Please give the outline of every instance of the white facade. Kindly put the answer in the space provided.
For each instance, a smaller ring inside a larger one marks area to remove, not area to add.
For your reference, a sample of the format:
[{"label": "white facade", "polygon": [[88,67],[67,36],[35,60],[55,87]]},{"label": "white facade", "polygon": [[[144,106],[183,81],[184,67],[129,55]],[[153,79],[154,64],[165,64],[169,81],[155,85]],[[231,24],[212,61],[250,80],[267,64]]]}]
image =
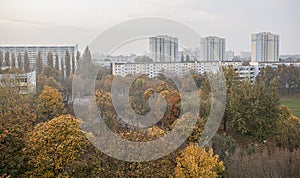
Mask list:
[{"label": "white facade", "polygon": [[267,32],[262,32],[260,33],[251,35],[251,61],[254,62],[275,62],[279,61],[279,35],[274,34]]},{"label": "white facade", "polygon": [[201,38],[200,41],[200,61],[221,61],[225,60],[225,39],[214,36],[208,36],[210,37]]},{"label": "white facade", "polygon": [[[47,65],[47,56],[49,52],[51,52],[53,56],[54,61],[56,53],[59,57],[59,60],[65,60],[65,55],[67,50],[68,50],[71,56],[76,54],[78,50],[78,45],[73,45],[75,46],[0,46],[0,54],[2,54],[4,59],[4,56],[7,51],[8,52],[11,60],[11,57],[14,53],[16,60],[16,66],[18,66],[17,62],[17,58],[20,53],[21,55],[22,62],[24,62],[24,58],[25,50],[26,52],[27,50],[29,59],[30,65],[31,70],[34,70],[36,66],[36,60],[39,52],[41,52],[42,63],[43,67]],[[59,62],[59,65],[61,65],[61,62]]]},{"label": "white facade", "polygon": [[22,94],[26,94],[30,93],[35,92],[36,86],[36,73],[37,72],[33,71],[29,73],[15,74],[0,74],[0,86],[2,86],[7,85],[16,89]]},{"label": "white facade", "polygon": [[178,57],[178,38],[165,35],[159,35],[161,36],[150,37],[149,40],[149,50],[150,56],[154,62],[175,62],[179,60]]},{"label": "white facade", "polygon": [[243,63],[239,61],[228,61],[220,62],[222,61],[208,62],[201,62],[194,61],[190,62],[186,62],[164,63],[113,63],[112,66],[112,74],[115,75],[123,76],[123,77],[129,74],[145,74],[149,76],[151,78],[157,76],[161,73],[163,72],[178,76],[182,76],[186,73],[192,71],[190,70],[195,71],[198,73],[202,74],[206,72],[214,70],[214,68],[217,68],[221,66],[227,66],[231,65],[235,67],[235,66],[239,66]]}]

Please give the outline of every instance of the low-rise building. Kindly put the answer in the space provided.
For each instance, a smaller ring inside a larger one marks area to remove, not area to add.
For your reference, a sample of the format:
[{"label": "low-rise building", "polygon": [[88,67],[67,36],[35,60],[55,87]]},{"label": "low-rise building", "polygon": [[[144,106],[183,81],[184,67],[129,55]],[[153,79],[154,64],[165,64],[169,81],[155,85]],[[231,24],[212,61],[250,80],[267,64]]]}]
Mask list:
[{"label": "low-rise building", "polygon": [[0,86],[8,86],[13,88],[20,92],[22,94],[26,94],[35,92],[36,86],[36,73],[37,72],[33,71],[29,73],[11,74],[0,74]]}]

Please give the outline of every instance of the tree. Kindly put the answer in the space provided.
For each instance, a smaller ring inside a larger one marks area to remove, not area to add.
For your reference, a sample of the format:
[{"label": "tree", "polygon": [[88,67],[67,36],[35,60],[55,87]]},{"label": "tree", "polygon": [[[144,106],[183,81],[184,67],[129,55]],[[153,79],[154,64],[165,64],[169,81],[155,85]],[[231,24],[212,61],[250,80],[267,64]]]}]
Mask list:
[{"label": "tree", "polygon": [[181,62],[184,62],[184,55],[182,53],[181,58]]},{"label": "tree", "polygon": [[37,84],[36,91],[37,95],[40,95],[44,88],[44,86],[49,86],[53,88],[58,90],[62,90],[62,86],[55,78],[51,76],[47,77],[46,75],[40,74],[39,76],[38,74],[37,80]]},{"label": "tree", "polygon": [[36,59],[36,66],[37,76],[42,73],[42,60],[41,53],[39,50],[38,55]]},{"label": "tree", "polygon": [[16,66],[16,58],[14,53],[12,53],[11,60],[11,67],[13,70]]},{"label": "tree", "polygon": [[188,54],[186,54],[186,61],[189,62],[190,60],[190,58]]},{"label": "tree", "polygon": [[29,51],[25,50],[24,57],[24,70],[25,72],[29,72],[30,68],[30,65],[28,52]]},{"label": "tree", "polygon": [[278,74],[277,74],[276,70],[269,66],[265,66],[267,67],[261,69],[258,76],[256,77],[256,81],[259,83],[264,82],[267,88],[268,87],[271,85],[271,81],[278,78]]},{"label": "tree", "polygon": [[42,92],[39,96],[38,99],[37,110],[37,114],[38,122],[41,122],[49,120],[64,113],[65,111],[64,105],[62,102],[62,95],[60,94],[58,90],[48,86],[45,86]]},{"label": "tree", "polygon": [[55,56],[55,68],[58,72],[59,70],[59,57],[57,53]]},{"label": "tree", "polygon": [[276,82],[271,82],[270,88],[265,87],[264,83],[258,83],[252,84],[248,81],[243,81],[240,86],[235,86],[231,93],[232,93],[232,97],[230,100],[230,112],[232,117],[230,122],[233,127],[237,131],[242,134],[251,135],[261,140],[265,139],[273,134],[279,114],[279,97]]},{"label": "tree", "polygon": [[65,54],[65,59],[66,73],[66,77],[67,79],[70,75],[71,71],[71,66],[70,62],[71,58],[70,60],[70,54],[68,50],[67,50]]},{"label": "tree", "polygon": [[47,59],[47,63],[48,67],[51,67],[52,69],[53,65],[53,56],[52,52],[48,52]]},{"label": "tree", "polygon": [[34,177],[84,177],[88,175],[94,177],[96,176],[95,171],[97,171],[96,167],[100,164],[96,158],[95,151],[79,127],[80,121],[72,116],[70,115],[62,115],[44,123],[41,123],[34,127],[34,130],[30,133],[26,148],[24,150],[24,154],[28,155],[30,170],[26,174],[27,176]]},{"label": "tree", "polygon": [[184,149],[176,160],[177,160],[177,165],[175,169],[175,177],[185,178],[186,177],[221,177],[220,175],[225,169],[223,162],[219,160],[219,156],[217,155],[213,155],[213,151],[211,148],[207,153],[205,149],[206,148],[199,147],[196,143],[192,143]]},{"label": "tree", "polygon": [[277,124],[276,135],[276,141],[278,146],[286,147],[291,151],[300,147],[300,119],[294,116],[286,106],[281,106],[280,111],[280,116],[276,124]]},{"label": "tree", "polygon": [[75,57],[73,53],[72,55],[72,74],[76,73],[75,72]]},{"label": "tree", "polygon": [[223,70],[226,81],[227,95],[226,105],[225,112],[223,118],[223,129],[226,130],[227,128],[227,124],[230,120],[232,118],[231,113],[231,104],[230,106],[231,100],[235,99],[233,97],[234,94],[232,93],[233,87],[238,86],[240,85],[240,81],[238,77],[238,75],[235,71],[232,65],[227,67],[223,67]]},{"label": "tree", "polygon": [[9,52],[7,52],[5,53],[4,62],[4,66],[9,67],[10,67],[10,61],[9,56]]},{"label": "tree", "polygon": [[62,81],[63,81],[65,77],[64,66],[65,68],[64,64],[64,60],[62,59],[61,59],[61,71]]},{"label": "tree", "polygon": [[21,53],[18,53],[17,62],[18,60],[18,69],[22,70],[23,69],[22,58]]},{"label": "tree", "polygon": [[280,85],[279,84],[279,89],[283,95],[286,88],[287,90],[288,95],[290,93],[290,89],[294,89],[296,87],[297,81],[299,78],[299,70],[296,66],[290,65],[292,66],[280,65],[277,68],[278,77],[278,81]]},{"label": "tree", "polygon": [[20,177],[26,167],[26,160],[24,159],[24,155],[22,151],[25,146],[25,142],[27,138],[27,133],[31,131],[34,123],[35,113],[33,107],[33,103],[27,95],[22,95],[17,91],[13,89],[10,85],[5,85],[0,87],[0,161],[0,175],[5,174],[5,173],[13,177]]},{"label": "tree", "polygon": [[76,56],[76,64],[80,59],[80,55],[81,55],[79,51],[77,51]]},{"label": "tree", "polygon": [[0,69],[2,67],[3,63],[3,53],[4,52],[0,51]]}]

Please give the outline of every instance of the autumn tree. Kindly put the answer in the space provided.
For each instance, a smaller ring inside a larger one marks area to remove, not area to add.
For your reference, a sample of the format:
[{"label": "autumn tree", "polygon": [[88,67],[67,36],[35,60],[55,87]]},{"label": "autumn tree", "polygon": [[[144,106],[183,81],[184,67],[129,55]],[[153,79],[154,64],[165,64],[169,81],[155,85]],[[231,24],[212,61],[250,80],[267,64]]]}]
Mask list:
[{"label": "autumn tree", "polygon": [[97,169],[97,167],[100,163],[96,160],[95,149],[90,144],[81,130],[79,126],[80,122],[79,120],[70,115],[61,115],[47,122],[38,124],[30,134],[26,147],[24,150],[24,154],[28,156],[28,163],[30,167],[29,171],[26,172],[26,175],[32,177],[82,177],[91,176],[93,177],[100,173]]},{"label": "autumn tree", "polygon": [[42,72],[42,60],[41,53],[39,50],[38,55],[36,59],[36,67],[37,75],[41,74]]},{"label": "autumn tree", "polygon": [[0,87],[0,151],[0,175],[7,174],[13,177],[20,177],[26,168],[26,161],[22,152],[25,146],[25,142],[27,138],[27,133],[31,131],[35,120],[35,113],[32,100],[26,95],[22,95],[17,91],[13,89],[10,85],[5,85]]},{"label": "autumn tree", "polygon": [[277,124],[276,134],[275,138],[278,146],[285,147],[292,151],[292,150],[296,149],[300,147],[300,119],[294,116],[286,106],[281,106],[280,109],[280,115],[278,120],[276,124]]},{"label": "autumn tree", "polygon": [[29,72],[30,68],[30,65],[28,52],[27,49],[24,54],[24,70],[25,72]]},{"label": "autumn tree", "polygon": [[257,77],[256,76],[256,81],[260,83],[263,81],[267,88],[268,87],[271,85],[271,81],[278,78],[277,70],[269,66],[265,66],[267,67],[261,69]]},{"label": "autumn tree", "polygon": [[37,95],[40,95],[44,88],[44,86],[49,86],[60,91],[61,89],[62,91],[62,86],[54,77],[50,76],[49,77],[43,74],[39,74],[41,75],[38,75],[37,80],[37,84],[36,91]]},{"label": "autumn tree", "polygon": [[225,168],[222,161],[219,160],[219,156],[213,154],[213,150],[211,148],[208,152],[204,149],[206,148],[199,147],[196,143],[192,143],[188,146],[183,150],[182,150],[180,155],[177,159],[177,165],[175,169],[175,177],[185,178],[186,177],[221,177],[221,173],[225,170]]},{"label": "autumn tree", "polygon": [[58,90],[48,86],[45,86],[42,92],[39,96],[38,99],[37,110],[37,114],[38,122],[41,122],[49,120],[64,113],[65,110],[64,105],[62,102],[62,96],[60,92]]}]

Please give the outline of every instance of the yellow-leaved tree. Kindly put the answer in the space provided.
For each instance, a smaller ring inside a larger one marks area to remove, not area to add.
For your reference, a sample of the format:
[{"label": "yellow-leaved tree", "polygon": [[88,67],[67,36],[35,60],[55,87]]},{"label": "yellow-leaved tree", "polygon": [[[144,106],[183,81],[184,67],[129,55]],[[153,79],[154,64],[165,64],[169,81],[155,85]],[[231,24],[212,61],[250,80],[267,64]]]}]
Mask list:
[{"label": "yellow-leaved tree", "polygon": [[182,178],[189,177],[198,178],[203,177],[208,178],[206,177],[213,178],[218,177],[223,172],[225,168],[222,161],[219,160],[219,156],[217,155],[213,155],[213,151],[211,148],[208,152],[203,148],[198,146],[198,144],[194,143],[190,143],[185,149],[181,151],[181,155],[177,158],[177,165],[175,169],[175,177],[179,177]]},{"label": "yellow-leaved tree", "polygon": [[79,120],[70,115],[62,115],[49,121],[36,125],[34,129],[30,134],[26,147],[24,150],[24,154],[28,156],[28,170],[25,176],[36,177],[83,177],[87,175],[93,175],[97,169],[98,162],[97,162],[95,149],[90,144],[84,134],[79,127]]},{"label": "yellow-leaved tree", "polygon": [[38,99],[37,112],[38,122],[41,122],[49,120],[64,113],[65,111],[64,105],[62,102],[62,96],[60,92],[56,89],[53,88],[49,86],[45,86],[42,92],[39,96]]}]

